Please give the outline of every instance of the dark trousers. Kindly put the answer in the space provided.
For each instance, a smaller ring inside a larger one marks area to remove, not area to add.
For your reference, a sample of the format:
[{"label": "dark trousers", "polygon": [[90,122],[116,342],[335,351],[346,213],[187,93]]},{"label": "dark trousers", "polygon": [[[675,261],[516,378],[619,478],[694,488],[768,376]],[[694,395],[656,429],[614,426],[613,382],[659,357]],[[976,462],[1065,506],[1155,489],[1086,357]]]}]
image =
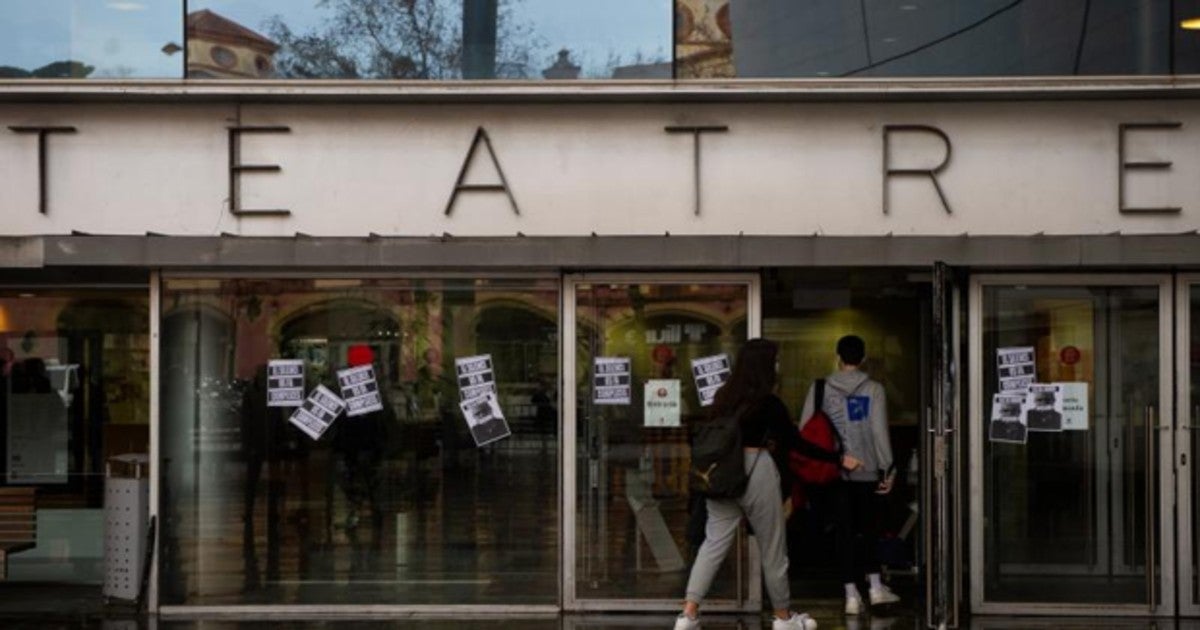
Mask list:
[{"label": "dark trousers", "polygon": [[878,543],[880,536],[880,525],[884,506],[881,495],[875,494],[878,484],[874,482],[839,481],[824,489],[826,501],[835,529],[835,543],[840,575],[843,583],[856,583],[868,573],[879,572]]}]

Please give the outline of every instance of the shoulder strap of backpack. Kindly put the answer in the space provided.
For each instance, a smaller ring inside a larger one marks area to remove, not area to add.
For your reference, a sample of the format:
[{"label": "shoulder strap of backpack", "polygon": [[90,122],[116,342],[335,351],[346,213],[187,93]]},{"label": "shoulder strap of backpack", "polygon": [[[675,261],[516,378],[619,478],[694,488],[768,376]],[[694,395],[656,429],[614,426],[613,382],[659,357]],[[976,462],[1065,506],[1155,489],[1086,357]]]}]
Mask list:
[{"label": "shoulder strap of backpack", "polygon": [[823,409],[824,394],[825,386],[825,378],[815,380],[814,403],[814,410],[819,410]]}]

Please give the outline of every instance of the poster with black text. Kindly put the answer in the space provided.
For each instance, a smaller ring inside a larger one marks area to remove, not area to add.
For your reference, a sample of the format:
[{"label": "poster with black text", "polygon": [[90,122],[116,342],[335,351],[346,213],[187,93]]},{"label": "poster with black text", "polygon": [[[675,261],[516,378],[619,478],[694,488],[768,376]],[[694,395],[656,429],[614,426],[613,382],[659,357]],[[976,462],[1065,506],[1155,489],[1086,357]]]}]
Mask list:
[{"label": "poster with black text", "polygon": [[1035,352],[1033,347],[1006,347],[997,349],[997,371],[999,383],[999,391],[1003,393],[1010,392],[1024,392],[1028,386],[1036,380]]},{"label": "poster with black text", "polygon": [[712,405],[715,398],[716,393],[728,378],[731,372],[730,360],[726,354],[721,354],[691,360],[691,366],[697,389],[700,405],[704,407]]},{"label": "poster with black text", "polygon": [[631,360],[627,357],[596,357],[594,361],[593,388],[593,403],[600,405],[629,405],[631,401]]},{"label": "poster with black text", "polygon": [[346,416],[351,417],[361,415],[383,409],[382,399],[378,390],[378,385],[372,365],[362,365],[355,367],[339,370],[337,376],[342,395],[346,405]]},{"label": "poster with black text", "polygon": [[494,395],[498,394],[494,378],[492,359],[490,354],[455,358],[456,373],[461,400],[469,400],[483,396],[490,392]]},{"label": "poster with black text", "polygon": [[318,385],[310,394],[301,407],[297,408],[289,418],[290,422],[314,440],[318,440],[339,416],[345,407],[345,402],[323,385]]},{"label": "poster with black text", "polygon": [[304,360],[277,359],[268,361],[267,371],[267,407],[300,407],[304,401]]},{"label": "poster with black text", "polygon": [[489,392],[483,395],[462,401],[460,407],[477,448],[509,436],[511,432],[500,408],[497,397],[494,393]]}]

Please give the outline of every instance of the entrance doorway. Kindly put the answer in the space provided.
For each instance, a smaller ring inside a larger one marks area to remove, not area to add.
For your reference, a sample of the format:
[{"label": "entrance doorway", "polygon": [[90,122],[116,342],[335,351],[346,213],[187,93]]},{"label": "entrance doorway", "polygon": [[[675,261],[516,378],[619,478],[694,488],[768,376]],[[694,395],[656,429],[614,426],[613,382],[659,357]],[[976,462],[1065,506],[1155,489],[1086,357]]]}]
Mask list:
[{"label": "entrance doorway", "polygon": [[970,462],[971,596],[975,613],[1158,615],[1175,613],[1173,494],[1174,451],[1171,394],[1171,283],[1166,276],[1005,276],[974,277],[971,286]]}]

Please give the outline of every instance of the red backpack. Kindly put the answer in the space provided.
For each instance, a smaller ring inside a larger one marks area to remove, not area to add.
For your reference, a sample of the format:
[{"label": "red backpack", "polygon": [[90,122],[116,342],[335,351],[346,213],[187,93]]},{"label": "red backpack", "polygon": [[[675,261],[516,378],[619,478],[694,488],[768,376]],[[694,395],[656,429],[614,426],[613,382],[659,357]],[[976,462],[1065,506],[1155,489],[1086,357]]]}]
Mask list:
[{"label": "red backpack", "polygon": [[[800,431],[800,437],[807,442],[832,454],[840,454],[842,450],[841,438],[833,424],[823,410],[825,379],[819,379],[815,382],[813,412]],[[814,459],[793,451],[790,455],[790,468],[802,485],[825,485],[841,479],[841,467],[839,463]]]}]

